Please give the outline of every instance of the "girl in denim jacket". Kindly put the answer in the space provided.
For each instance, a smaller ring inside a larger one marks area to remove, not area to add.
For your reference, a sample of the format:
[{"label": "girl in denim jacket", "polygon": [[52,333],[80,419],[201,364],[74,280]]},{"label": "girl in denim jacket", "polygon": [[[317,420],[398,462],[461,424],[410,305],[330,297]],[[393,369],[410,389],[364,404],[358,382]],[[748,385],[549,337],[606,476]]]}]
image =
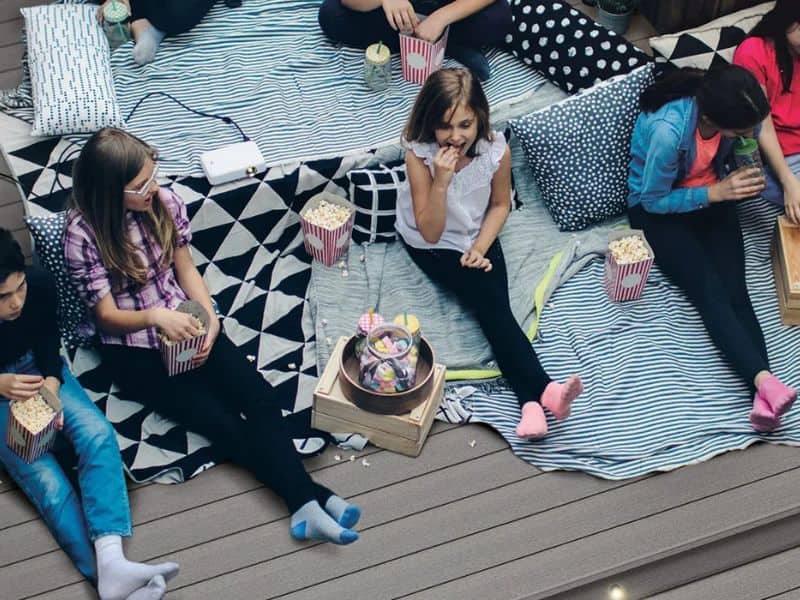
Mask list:
[{"label": "girl in denim jacket", "polygon": [[724,166],[731,152],[733,137],[756,135],[771,108],[757,80],[745,69],[734,65],[710,71],[682,70],[653,84],[643,93],[640,101],[642,112],[635,125],[632,141],[628,204],[631,226],[643,229],[654,251],[659,266],[688,297],[697,309],[713,341],[739,375],[752,386],[755,395],[749,419],[756,431],[770,431],[780,426],[780,418],[791,406],[798,394],[770,372],[764,337],[752,307],[745,281],[744,247],[735,202],[756,196],[764,189],[764,179],[759,169],[743,168],[726,175]]}]

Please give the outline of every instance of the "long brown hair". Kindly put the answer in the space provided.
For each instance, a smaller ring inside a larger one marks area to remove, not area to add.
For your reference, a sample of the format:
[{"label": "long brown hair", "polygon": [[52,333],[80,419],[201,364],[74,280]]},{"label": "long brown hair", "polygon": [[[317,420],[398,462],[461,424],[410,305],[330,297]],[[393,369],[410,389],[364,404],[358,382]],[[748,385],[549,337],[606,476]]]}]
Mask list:
[{"label": "long brown hair", "polygon": [[477,121],[477,131],[476,142],[467,152],[467,156],[475,157],[475,147],[480,139],[491,141],[493,137],[490,126],[488,101],[479,82],[468,70],[461,68],[448,68],[435,71],[427,79],[417,97],[403,135],[407,141],[430,143],[436,141],[435,130],[447,121],[448,116],[458,105],[463,104],[475,113]]},{"label": "long brown hair", "polygon": [[783,93],[790,92],[794,71],[794,56],[787,40],[787,31],[794,24],[800,22],[800,3],[796,0],[777,0],[773,9],[764,15],[760,22],[750,31],[748,37],[759,37],[772,42],[776,53],[776,61],[781,76]]},{"label": "long brown hair", "polygon": [[[156,160],[157,154],[153,148],[135,136],[116,128],[104,128],[92,135],[83,148],[73,167],[72,180],[73,187],[69,202],[70,207],[78,211],[91,227],[96,237],[103,264],[110,272],[113,286],[120,289],[127,278],[140,285],[147,283],[147,266],[143,264],[137,247],[130,241],[126,227],[126,210],[124,206],[124,189],[141,171],[149,159]],[[158,243],[163,251],[163,266],[171,264],[177,237],[176,227],[172,218],[156,194],[149,209],[143,214],[150,239]]]}]

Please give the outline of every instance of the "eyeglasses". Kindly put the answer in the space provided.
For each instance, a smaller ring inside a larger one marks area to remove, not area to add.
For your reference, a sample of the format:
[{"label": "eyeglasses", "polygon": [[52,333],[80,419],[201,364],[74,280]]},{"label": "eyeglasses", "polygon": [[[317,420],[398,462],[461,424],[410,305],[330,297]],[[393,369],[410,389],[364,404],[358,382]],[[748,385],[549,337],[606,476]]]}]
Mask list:
[{"label": "eyeglasses", "polygon": [[151,175],[139,190],[125,189],[124,190],[125,193],[129,193],[138,196],[144,196],[148,194],[150,190],[152,183],[156,180],[159,170],[157,162],[154,162],[154,166],[153,171]]}]

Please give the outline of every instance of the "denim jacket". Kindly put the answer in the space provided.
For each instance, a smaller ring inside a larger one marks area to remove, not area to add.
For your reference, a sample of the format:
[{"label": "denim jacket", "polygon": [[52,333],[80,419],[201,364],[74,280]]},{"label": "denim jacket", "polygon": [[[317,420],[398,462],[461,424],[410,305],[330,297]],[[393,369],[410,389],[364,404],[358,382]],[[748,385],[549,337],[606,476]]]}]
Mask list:
[{"label": "denim jacket", "polygon": [[[708,206],[708,188],[704,186],[676,189],[675,185],[685,179],[696,157],[695,133],[698,119],[698,108],[694,98],[684,98],[667,103],[653,113],[641,113],[636,122],[631,143],[631,160],[628,181],[629,186],[628,205],[632,207],[640,204],[647,212],[664,214],[693,211]],[[721,180],[726,174],[725,162],[732,150],[733,140],[722,136],[718,152],[713,161],[714,169]]]}]

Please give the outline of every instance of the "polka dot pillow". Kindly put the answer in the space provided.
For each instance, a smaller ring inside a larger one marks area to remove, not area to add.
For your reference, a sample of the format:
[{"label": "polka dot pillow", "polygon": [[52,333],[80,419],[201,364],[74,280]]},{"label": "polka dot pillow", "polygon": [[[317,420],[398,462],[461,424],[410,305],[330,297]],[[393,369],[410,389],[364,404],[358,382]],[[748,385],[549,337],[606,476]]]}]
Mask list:
[{"label": "polka dot pillow", "polygon": [[51,4],[20,9],[24,17],[34,108],[34,119],[31,135],[40,136],[93,132],[105,126],[123,126],[123,121],[115,92],[110,65],[110,52],[107,40],[96,18],[97,4]]},{"label": "polka dot pillow", "polygon": [[92,322],[87,317],[87,310],[67,273],[64,260],[63,241],[63,233],[66,222],[66,213],[62,211],[48,216],[30,216],[25,219],[34,241],[35,252],[42,267],[49,271],[55,280],[58,298],[57,311],[58,325],[65,347],[70,350],[76,347],[86,345],[91,342],[94,333],[88,323]]},{"label": "polka dot pillow", "polygon": [[562,231],[575,231],[623,213],[626,208],[628,167],[630,158],[630,141],[634,123],[639,113],[639,98],[641,93],[653,80],[653,63],[602,83],[587,91],[510,122],[514,133],[519,137],[545,204],[554,220]]},{"label": "polka dot pillow", "polygon": [[647,55],[623,38],[605,28],[571,7],[565,2],[541,2],[533,0],[510,0],[514,24],[506,39],[510,51],[516,56],[543,73],[552,82],[568,93],[572,93],[592,87],[596,83],[614,76],[627,73],[652,61]]}]

